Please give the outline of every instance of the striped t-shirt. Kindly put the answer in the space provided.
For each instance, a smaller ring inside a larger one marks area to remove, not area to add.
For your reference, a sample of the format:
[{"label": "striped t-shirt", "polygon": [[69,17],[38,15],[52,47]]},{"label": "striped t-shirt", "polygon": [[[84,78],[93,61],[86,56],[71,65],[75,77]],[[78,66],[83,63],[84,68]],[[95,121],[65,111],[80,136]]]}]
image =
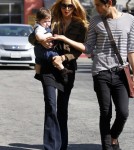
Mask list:
[{"label": "striped t-shirt", "polygon": [[[107,32],[100,16],[99,15],[94,17],[93,17],[90,22],[89,32],[88,30],[86,41],[85,40],[86,53],[91,54],[93,53],[94,56],[93,61],[92,74],[95,75],[100,71],[109,69],[116,66],[120,66],[118,59],[111,46],[111,45]],[[107,18],[108,23],[112,32],[113,37],[115,41],[119,51],[124,62],[125,64],[127,61],[127,53],[132,52],[134,52],[134,16],[131,15],[127,13],[122,13],[122,16],[117,19],[115,19]]]}]

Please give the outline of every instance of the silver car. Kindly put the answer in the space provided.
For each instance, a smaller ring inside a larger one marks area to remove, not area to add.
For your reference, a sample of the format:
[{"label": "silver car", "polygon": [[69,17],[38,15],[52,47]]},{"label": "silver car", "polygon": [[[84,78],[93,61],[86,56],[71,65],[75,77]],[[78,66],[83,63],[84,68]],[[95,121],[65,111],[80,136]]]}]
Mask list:
[{"label": "silver car", "polygon": [[28,38],[29,34],[33,31],[33,29],[31,25],[21,24],[0,24],[0,64],[28,64],[31,66],[33,66],[35,63],[34,47],[28,42]]}]

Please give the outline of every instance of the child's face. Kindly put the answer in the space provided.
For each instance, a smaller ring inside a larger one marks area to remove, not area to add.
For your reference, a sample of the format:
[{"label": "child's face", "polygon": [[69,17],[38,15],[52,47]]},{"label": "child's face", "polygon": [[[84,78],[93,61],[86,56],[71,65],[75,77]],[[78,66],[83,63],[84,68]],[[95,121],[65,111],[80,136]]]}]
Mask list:
[{"label": "child's face", "polygon": [[51,23],[51,18],[44,18],[46,19],[41,19],[39,22],[39,24],[45,28],[46,28],[50,27]]}]

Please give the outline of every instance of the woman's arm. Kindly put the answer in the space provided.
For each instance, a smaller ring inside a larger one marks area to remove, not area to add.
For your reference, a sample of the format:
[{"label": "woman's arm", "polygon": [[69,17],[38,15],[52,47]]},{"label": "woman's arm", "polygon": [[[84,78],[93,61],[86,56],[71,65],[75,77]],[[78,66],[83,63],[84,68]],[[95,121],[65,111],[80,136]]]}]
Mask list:
[{"label": "woman's arm", "polygon": [[77,42],[68,38],[67,37],[63,35],[59,35],[55,34],[54,37],[47,38],[51,41],[52,40],[59,40],[64,42],[70,45],[76,49],[84,53],[86,51],[85,48],[84,44],[79,42]]}]

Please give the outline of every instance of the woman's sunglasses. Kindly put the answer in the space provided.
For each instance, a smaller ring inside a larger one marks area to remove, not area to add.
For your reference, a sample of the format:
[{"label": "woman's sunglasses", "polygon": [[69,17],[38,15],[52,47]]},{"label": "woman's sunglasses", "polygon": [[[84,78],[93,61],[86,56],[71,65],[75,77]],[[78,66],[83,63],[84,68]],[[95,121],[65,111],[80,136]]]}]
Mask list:
[{"label": "woman's sunglasses", "polygon": [[66,9],[66,8],[70,9],[70,10],[74,8],[74,5],[72,4],[67,4],[61,3],[61,7],[62,9]]}]

